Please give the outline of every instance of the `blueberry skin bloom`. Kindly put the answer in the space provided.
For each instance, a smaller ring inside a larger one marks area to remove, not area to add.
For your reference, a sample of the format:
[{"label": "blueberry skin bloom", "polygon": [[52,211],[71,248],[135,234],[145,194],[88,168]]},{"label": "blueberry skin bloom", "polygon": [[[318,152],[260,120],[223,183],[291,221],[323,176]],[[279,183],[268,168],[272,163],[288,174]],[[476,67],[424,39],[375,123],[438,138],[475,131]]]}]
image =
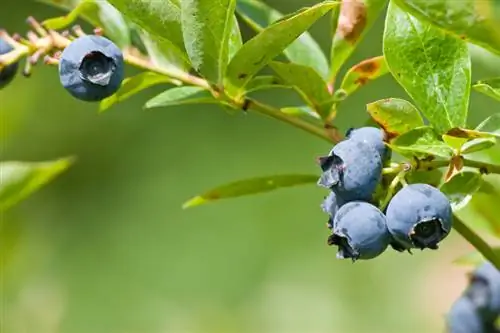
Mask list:
[{"label": "blueberry skin bloom", "polygon": [[[16,74],[18,70],[18,62],[11,64],[4,67],[0,70],[0,89],[4,87],[12,81]],[[12,46],[8,44],[5,40],[1,39],[0,40],[0,55],[6,54],[12,51],[13,50]]]},{"label": "blueberry skin bloom", "polygon": [[321,209],[327,214],[329,215],[329,219],[327,225],[329,229],[333,229],[333,220],[338,210],[344,203],[344,201],[333,192],[331,192],[324,200],[321,205]]},{"label": "blueberry skin bloom", "polygon": [[360,141],[345,140],[338,143],[332,150],[328,156],[320,158],[320,165],[323,171],[322,175],[318,181],[318,185],[331,189],[334,192],[346,202],[358,200],[369,201],[376,188],[380,181],[382,172],[382,162],[379,154],[372,146]]},{"label": "blueberry skin bloom", "polygon": [[384,252],[387,248],[392,239],[390,234],[386,226],[386,219],[383,213],[376,207],[368,203],[360,201],[353,201],[346,204],[339,208],[333,220],[333,227],[332,234],[328,240],[328,245],[338,245],[337,258],[342,259],[350,258],[354,261],[360,259],[365,260],[375,258]]},{"label": "blueberry skin bloom", "polygon": [[452,226],[452,211],[450,203],[446,196],[436,188],[426,184],[412,184],[403,188],[393,197],[388,206],[386,212],[388,229],[398,243],[406,249],[417,248],[422,249],[427,248],[434,249],[438,249],[438,243],[448,235]]},{"label": "blueberry skin bloom", "polygon": [[355,128],[349,129],[346,133],[347,139],[358,140],[366,143],[370,145],[378,151],[383,161],[390,158],[390,151],[384,143],[385,135],[384,131],[378,128],[374,127],[362,127],[360,128]]},{"label": "blueberry skin bloom", "polygon": [[73,96],[78,99],[91,102],[99,101],[114,94],[120,87],[124,76],[124,61],[122,51],[111,41],[104,37],[92,35],[87,35],[78,38],[71,43],[63,52],[60,59],[59,68],[59,74],[61,83],[66,90]]},{"label": "blueberry skin bloom", "polygon": [[469,298],[462,296],[453,304],[447,316],[447,333],[489,333],[484,329],[484,325],[481,318],[474,305]]}]

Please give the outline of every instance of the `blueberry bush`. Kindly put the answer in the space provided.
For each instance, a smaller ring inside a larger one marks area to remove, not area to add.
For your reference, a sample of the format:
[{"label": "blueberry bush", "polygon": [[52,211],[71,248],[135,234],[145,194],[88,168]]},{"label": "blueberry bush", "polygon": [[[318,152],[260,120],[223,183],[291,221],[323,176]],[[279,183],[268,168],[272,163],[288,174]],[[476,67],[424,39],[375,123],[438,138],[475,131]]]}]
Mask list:
[{"label": "blueberry bush", "polygon": [[[183,207],[188,208],[223,199],[262,193],[292,186],[316,184],[326,199],[317,206],[325,212],[327,244],[336,247],[338,259],[371,260],[391,249],[402,253],[425,249],[436,250],[453,230],[465,238],[478,251],[457,260],[478,266],[471,274],[469,287],[451,308],[447,320],[448,331],[452,333],[497,332],[495,323],[500,316],[500,251],[483,238],[474,220],[462,218],[459,212],[477,196],[498,202],[496,191],[490,191],[489,178],[500,174],[500,165],[490,163],[483,154],[498,148],[500,133],[500,113],[494,112],[476,127],[468,126],[469,99],[472,91],[500,101],[500,78],[488,78],[472,83],[469,44],[475,45],[500,55],[500,6],[489,0],[368,0],[322,1],[285,15],[257,0],[108,0],[39,0],[67,12],[62,16],[40,20],[30,17],[27,22],[31,28],[25,36],[5,30],[0,31],[0,87],[5,90],[20,70],[24,76],[30,76],[39,62],[58,67],[60,86],[81,102],[96,103],[100,113],[151,87],[166,84],[170,88],[146,102],[145,109],[184,105],[217,104],[229,113],[254,112],[292,126],[330,144],[332,149],[317,159],[317,174],[285,174],[252,178],[229,183],[207,191],[185,202]],[[40,162],[9,161],[0,163],[0,213],[17,203],[75,163],[75,156],[54,161]],[[367,84],[384,75],[391,75],[407,93],[408,99],[386,97],[366,104],[371,123],[342,131],[335,124],[339,106]],[[381,14],[386,18],[381,55],[367,59],[348,69],[341,78],[339,73],[374,22]],[[295,90],[303,105],[276,106],[262,102],[255,92],[273,89]],[[308,32],[315,22],[325,16],[331,19],[331,53],[325,54]],[[90,34],[74,23],[81,18],[96,28]],[[254,35],[244,41],[240,29],[242,23],[254,30]],[[125,77],[125,65],[133,66],[143,71],[132,77]]]}]

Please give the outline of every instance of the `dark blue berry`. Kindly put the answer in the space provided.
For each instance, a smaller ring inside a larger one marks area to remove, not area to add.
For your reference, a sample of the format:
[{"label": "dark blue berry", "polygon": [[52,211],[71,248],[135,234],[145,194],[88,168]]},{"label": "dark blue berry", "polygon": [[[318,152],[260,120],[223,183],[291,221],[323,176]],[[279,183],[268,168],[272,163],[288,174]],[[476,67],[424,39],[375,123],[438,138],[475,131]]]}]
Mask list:
[{"label": "dark blue berry", "polygon": [[112,41],[100,36],[89,35],[80,37],[72,42],[62,53],[59,66],[59,74],[62,85],[75,97],[84,101],[99,101],[114,94],[120,87],[124,76],[124,61],[122,52]]},{"label": "dark blue berry", "polygon": [[484,328],[484,324],[478,312],[473,303],[469,298],[462,296],[453,304],[448,314],[447,319],[447,333],[487,333]]},{"label": "dark blue berry", "polygon": [[405,249],[418,248],[422,249],[427,248],[434,249],[438,249],[438,243],[448,235],[452,226],[452,211],[450,203],[446,196],[436,188],[426,184],[412,184],[403,188],[393,197],[388,206],[386,212],[388,228],[396,241]]},{"label": "dark blue berry", "polygon": [[380,156],[376,150],[371,146],[361,141],[346,140],[337,144],[332,150],[329,155],[320,159],[320,164],[323,172],[318,182],[319,185],[330,189],[333,191],[346,202],[358,200],[369,201],[377,186],[380,181],[382,172],[382,164]]},{"label": "dark blue berry", "polygon": [[354,128],[347,131],[346,135],[347,139],[354,140],[358,140],[366,143],[370,145],[378,151],[383,161],[390,157],[389,155],[390,151],[384,143],[385,136],[385,132],[379,128],[373,127],[362,127],[360,128]]},{"label": "dark blue berry", "polygon": [[[4,67],[0,70],[0,89],[4,87],[12,81],[16,74],[18,70],[18,62],[11,64]],[[0,40],[0,55],[6,54],[12,51],[13,50],[12,46],[8,44],[5,40],[1,39]]]},{"label": "dark blue berry", "polygon": [[333,220],[333,227],[332,234],[328,240],[328,244],[338,246],[337,258],[342,259],[350,258],[354,261],[358,259],[371,259],[377,257],[385,251],[392,239],[390,234],[386,226],[386,219],[383,213],[376,207],[368,203],[360,201],[354,201],[345,204],[339,208]]}]

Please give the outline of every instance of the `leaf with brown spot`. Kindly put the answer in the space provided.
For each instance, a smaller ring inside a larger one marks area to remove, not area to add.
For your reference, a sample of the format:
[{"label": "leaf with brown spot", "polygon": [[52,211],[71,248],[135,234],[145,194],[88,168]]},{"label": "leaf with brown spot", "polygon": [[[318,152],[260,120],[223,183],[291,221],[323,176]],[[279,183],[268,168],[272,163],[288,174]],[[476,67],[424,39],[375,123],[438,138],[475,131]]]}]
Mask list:
[{"label": "leaf with brown spot", "polygon": [[447,182],[456,175],[463,169],[464,163],[463,161],[463,157],[459,156],[453,156],[451,160],[443,181]]},{"label": "leaf with brown spot", "polygon": [[344,77],[340,89],[344,90],[349,95],[354,92],[362,86],[366,84],[370,81],[378,78],[388,73],[389,71],[383,56],[379,56],[373,58],[367,59],[350,68]]},{"label": "leaf with brown spot", "polygon": [[218,200],[262,193],[272,191],[280,188],[291,187],[299,185],[314,184],[318,181],[318,175],[310,175],[290,174],[288,175],[278,175],[247,179],[238,181],[217,187],[191,199],[182,205],[184,209],[196,206]]},{"label": "leaf with brown spot", "polygon": [[367,111],[376,123],[378,123],[385,131],[391,139],[418,127],[424,126],[424,122],[419,112],[415,106],[406,100],[395,98],[388,98],[371,103],[367,105]]},{"label": "leaf with brown spot", "polygon": [[382,11],[388,0],[354,0],[350,1],[342,1],[340,12],[337,22],[337,26],[333,38],[331,52],[331,65],[329,79],[330,83],[334,82],[337,74],[339,70],[352,53],[359,43],[364,37]]}]

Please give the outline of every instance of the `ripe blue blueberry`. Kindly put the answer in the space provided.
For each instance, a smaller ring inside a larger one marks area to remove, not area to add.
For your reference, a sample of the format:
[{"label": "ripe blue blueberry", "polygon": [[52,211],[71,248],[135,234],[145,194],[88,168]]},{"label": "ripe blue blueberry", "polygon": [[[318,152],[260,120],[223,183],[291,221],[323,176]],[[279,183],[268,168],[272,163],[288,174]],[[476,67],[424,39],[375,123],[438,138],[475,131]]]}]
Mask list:
[{"label": "ripe blue blueberry", "polygon": [[376,207],[368,203],[360,201],[354,201],[345,204],[339,208],[333,220],[333,227],[332,234],[328,239],[328,244],[338,246],[337,258],[342,259],[350,258],[354,261],[358,259],[371,259],[377,257],[385,251],[392,239],[390,234],[386,226],[386,219],[383,213]]},{"label": "ripe blue blueberry", "polygon": [[388,206],[386,212],[388,229],[399,244],[406,249],[416,248],[425,249],[423,248],[438,249],[438,243],[448,235],[452,226],[452,211],[450,203],[446,196],[436,188],[426,184],[412,184],[403,188],[393,197]]},{"label": "ripe blue blueberry", "polygon": [[106,38],[100,36],[90,35],[77,38],[63,51],[60,59],[59,68],[59,74],[62,85],[75,97],[84,101],[99,101],[114,94],[119,88],[124,77],[124,61],[122,52],[115,44]]},{"label": "ripe blue blueberry", "polygon": [[370,145],[378,151],[383,161],[390,158],[390,151],[384,143],[385,136],[385,132],[379,128],[373,127],[363,127],[359,128],[353,128],[348,130],[346,134],[347,139],[354,140],[358,140],[366,143]]},{"label": "ripe blue blueberry", "polygon": [[329,219],[327,224],[328,228],[332,229],[333,227],[333,219],[335,216],[338,210],[344,203],[344,201],[333,192],[331,192],[324,200],[321,205],[322,210],[329,215]]},{"label": "ripe blue blueberry", "polygon": [[330,189],[334,192],[346,202],[358,200],[369,201],[377,186],[380,181],[382,172],[382,162],[379,153],[372,146],[360,141],[346,140],[338,143],[332,150],[328,156],[320,158],[320,165],[323,171],[322,175],[318,181],[319,185]]},{"label": "ripe blue blueberry", "polygon": [[[11,64],[4,67],[0,70],[0,88],[2,88],[9,84],[15,76],[18,70],[18,62]],[[1,39],[0,40],[0,55],[6,54],[12,51],[13,50],[12,46],[8,44],[5,40]]]},{"label": "ripe blue blueberry", "polygon": [[474,305],[469,298],[462,296],[453,304],[447,316],[447,333],[487,333],[484,328],[484,324],[481,318]]},{"label": "ripe blue blueberry", "polygon": [[500,314],[500,272],[489,262],[487,262],[478,267],[472,274],[471,277],[470,284],[466,292],[466,294],[481,312],[485,320],[494,321]]}]

